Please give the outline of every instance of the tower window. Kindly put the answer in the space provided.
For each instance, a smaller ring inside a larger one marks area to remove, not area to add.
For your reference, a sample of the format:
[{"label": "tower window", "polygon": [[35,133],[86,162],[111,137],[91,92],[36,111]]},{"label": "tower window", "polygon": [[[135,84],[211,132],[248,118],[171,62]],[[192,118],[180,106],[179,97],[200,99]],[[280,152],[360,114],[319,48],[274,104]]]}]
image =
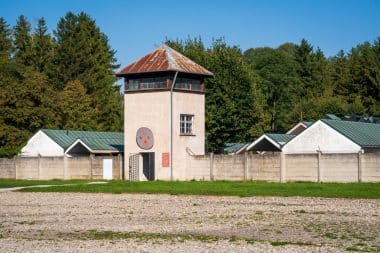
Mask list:
[{"label": "tower window", "polygon": [[129,82],[129,89],[127,90],[136,90],[155,89],[160,89],[167,88],[166,77],[156,77],[154,78],[148,78],[130,79]]},{"label": "tower window", "polygon": [[180,134],[183,135],[191,135],[193,134],[192,130],[193,122],[193,117],[195,116],[186,114],[181,114],[180,117]]},{"label": "tower window", "polygon": [[182,78],[178,78],[176,82],[175,88],[177,89],[190,90],[197,91],[201,91],[201,81],[196,79]]}]

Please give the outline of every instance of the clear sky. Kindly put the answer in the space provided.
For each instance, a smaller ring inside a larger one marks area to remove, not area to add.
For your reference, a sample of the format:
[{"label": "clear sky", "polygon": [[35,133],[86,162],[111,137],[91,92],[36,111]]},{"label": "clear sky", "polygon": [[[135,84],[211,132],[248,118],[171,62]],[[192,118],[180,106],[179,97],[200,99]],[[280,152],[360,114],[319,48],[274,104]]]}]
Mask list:
[{"label": "clear sky", "polygon": [[214,38],[224,37],[227,43],[233,45],[238,45],[244,50],[253,47],[276,47],[285,42],[298,42],[305,37],[312,45],[320,47],[327,56],[335,55],[340,49],[347,51],[359,43],[366,41],[372,42],[380,36],[380,1],[376,0],[277,0],[256,1],[252,0],[195,0],[179,1],[114,0],[0,0],[0,16],[4,17],[10,25],[14,25],[18,16],[24,14],[34,26],[38,17],[45,17],[50,30],[55,29],[58,20],[69,11],[77,12],[84,11],[94,18],[101,29],[108,36],[112,48],[116,50],[119,63],[125,65],[154,49],[162,43],[166,37],[173,39],[200,36],[208,47]]}]

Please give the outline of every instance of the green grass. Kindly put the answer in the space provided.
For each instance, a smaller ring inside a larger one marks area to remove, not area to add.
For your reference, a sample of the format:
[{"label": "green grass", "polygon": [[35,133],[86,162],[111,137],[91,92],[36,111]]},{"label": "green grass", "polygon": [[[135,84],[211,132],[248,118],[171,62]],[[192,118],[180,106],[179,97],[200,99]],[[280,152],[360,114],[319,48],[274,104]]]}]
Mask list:
[{"label": "green grass", "polygon": [[0,179],[0,188],[8,188],[25,186],[44,185],[57,185],[68,184],[77,183],[75,184],[88,182],[90,181],[82,180],[55,180],[23,180],[5,179]]},{"label": "green grass", "polygon": [[243,197],[254,196],[281,196],[285,197],[292,196],[318,197],[341,198],[357,198],[380,199],[380,183],[306,183],[302,182],[286,183],[273,183],[257,181],[238,182],[226,181],[218,181],[214,182],[204,181],[187,181],[183,182],[177,181],[173,182],[165,181],[139,182],[117,181],[111,181],[107,184],[95,185],[77,184],[79,185],[41,188],[30,188],[21,190],[26,192],[77,192],[100,193],[140,193],[157,194],[188,195],[204,195],[227,196],[239,196]]},{"label": "green grass", "polygon": [[369,245],[369,246],[363,243],[358,243],[354,245],[346,248],[346,251],[364,252],[380,252],[380,246],[376,245]]},{"label": "green grass", "polygon": [[137,239],[143,241],[158,239],[167,240],[176,240],[181,241],[192,240],[206,242],[214,242],[223,239],[216,236],[201,235],[179,234],[165,234],[157,233],[135,232],[122,232],[106,231],[88,230],[87,233],[81,234],[86,238],[97,240],[109,240],[132,239]]},{"label": "green grass", "polygon": [[279,241],[274,241],[269,243],[273,246],[282,246],[286,245],[291,244],[291,242]]}]

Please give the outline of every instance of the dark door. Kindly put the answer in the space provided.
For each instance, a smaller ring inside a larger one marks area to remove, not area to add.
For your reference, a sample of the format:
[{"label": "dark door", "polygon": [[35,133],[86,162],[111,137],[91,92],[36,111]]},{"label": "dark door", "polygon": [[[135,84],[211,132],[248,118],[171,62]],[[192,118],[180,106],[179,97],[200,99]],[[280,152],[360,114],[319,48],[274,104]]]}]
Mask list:
[{"label": "dark door", "polygon": [[154,176],[155,166],[154,168],[155,160],[155,154],[154,152],[150,152],[148,153],[142,153],[143,159],[143,173],[148,180],[155,180],[155,174]]}]

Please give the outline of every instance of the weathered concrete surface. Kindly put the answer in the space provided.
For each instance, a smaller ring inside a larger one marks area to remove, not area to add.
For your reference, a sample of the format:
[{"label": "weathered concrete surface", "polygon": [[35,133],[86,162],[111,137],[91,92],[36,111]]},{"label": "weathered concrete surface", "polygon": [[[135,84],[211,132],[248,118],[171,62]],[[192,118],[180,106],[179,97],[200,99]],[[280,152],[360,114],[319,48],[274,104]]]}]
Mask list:
[{"label": "weathered concrete surface", "polygon": [[16,157],[12,159],[0,158],[0,178],[15,179],[34,179],[38,180],[61,179],[94,179],[98,180],[103,179],[103,159],[113,159],[113,179],[122,179],[122,156],[99,156],[93,157],[87,156],[85,157]]},{"label": "weathered concrete surface", "polygon": [[[181,177],[182,181],[194,179],[199,180],[254,180],[281,181],[281,166],[283,166],[282,181],[343,182],[380,182],[380,152],[371,152],[347,154],[293,154],[283,155],[283,162],[281,162],[281,154],[277,152],[267,152],[263,154],[215,155],[187,155],[182,165],[186,170]],[[124,164],[121,156],[107,157],[74,157],[70,158],[54,157],[33,157],[29,158],[21,157],[10,159],[0,158],[0,178],[33,179],[94,179],[98,180],[103,178],[103,159],[113,158],[113,179],[122,179],[124,165],[126,176],[128,176],[128,163]],[[166,166],[164,170],[170,170]]]},{"label": "weathered concrete surface", "polygon": [[[248,198],[230,197],[150,195],[132,194],[121,194],[31,193],[8,192],[0,194],[0,235],[0,252],[18,251],[44,252],[55,251],[77,251],[99,252],[108,249],[118,251],[174,251],[183,252],[196,251],[227,252],[236,251],[249,252],[253,251],[278,252],[340,252],[352,247],[369,247],[373,250],[380,250],[380,200],[359,200],[290,197],[286,198],[274,197],[252,197]],[[120,232],[137,232],[137,236],[124,239],[87,238],[88,230]],[[182,240],[180,236],[195,235],[203,235],[205,239]],[[286,242],[289,244],[279,247],[271,246],[270,243]],[[149,237],[145,233],[158,233],[164,237]],[[215,241],[207,240],[207,236],[217,237]]]}]

